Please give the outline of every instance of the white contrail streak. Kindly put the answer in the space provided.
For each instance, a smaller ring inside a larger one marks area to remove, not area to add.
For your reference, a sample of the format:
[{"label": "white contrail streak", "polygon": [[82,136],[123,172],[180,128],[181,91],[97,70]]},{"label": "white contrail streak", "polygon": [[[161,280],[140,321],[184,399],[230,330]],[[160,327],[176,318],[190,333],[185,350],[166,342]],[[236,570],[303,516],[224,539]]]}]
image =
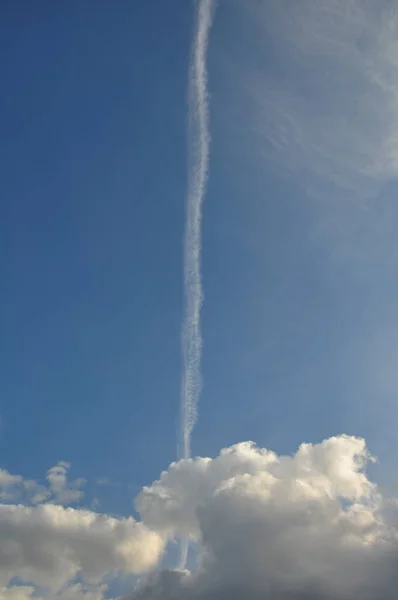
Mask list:
[{"label": "white contrail streak", "polygon": [[[183,458],[189,458],[191,450],[191,435],[197,419],[197,406],[202,385],[200,368],[202,345],[200,322],[200,314],[203,298],[201,274],[201,235],[202,207],[205,194],[208,175],[210,140],[206,58],[208,41],[214,10],[214,0],[196,0],[196,21],[189,74],[188,91],[188,115],[189,119],[188,140],[189,163],[185,233],[184,244],[184,283],[185,305],[182,338],[183,369],[181,389],[181,413],[179,454]],[[188,548],[187,542],[183,541],[181,548],[180,566],[185,567]]]},{"label": "white contrail streak", "polygon": [[197,0],[196,24],[189,75],[188,99],[189,121],[189,165],[185,233],[184,262],[184,278],[185,310],[182,335],[183,369],[181,397],[181,428],[182,456],[187,459],[190,455],[191,434],[197,418],[197,405],[202,383],[200,369],[202,343],[200,327],[200,314],[203,297],[201,275],[201,233],[202,207],[205,194],[208,172],[210,139],[209,126],[206,57],[208,37],[212,21],[213,9],[213,0]]}]

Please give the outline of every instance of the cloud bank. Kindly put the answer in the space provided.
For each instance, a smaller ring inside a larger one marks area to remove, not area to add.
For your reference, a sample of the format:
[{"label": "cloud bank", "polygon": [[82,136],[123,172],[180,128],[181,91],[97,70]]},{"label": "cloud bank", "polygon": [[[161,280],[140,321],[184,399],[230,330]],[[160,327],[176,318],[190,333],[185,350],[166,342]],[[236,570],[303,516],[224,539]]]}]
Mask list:
[{"label": "cloud bank", "polygon": [[107,572],[119,569],[131,573],[144,571],[156,564],[163,547],[162,539],[154,532],[149,531],[141,524],[131,519],[117,519],[88,511],[47,504],[36,507],[29,507],[18,505],[0,505],[0,580],[5,586],[12,577],[18,577],[25,581],[58,590],[81,572],[87,581],[99,581]]},{"label": "cloud bank", "polygon": [[[157,565],[164,550],[165,538],[132,518],[117,518],[82,508],[75,508],[69,505],[83,499],[83,479],[68,480],[69,463],[61,462],[48,471],[46,486],[0,469],[0,600],[23,600],[33,597],[45,600],[56,598],[63,600],[100,600],[105,592],[104,578],[120,573],[137,574],[150,570]],[[13,584],[17,578],[20,585]]]},{"label": "cloud bank", "polygon": [[293,457],[279,456],[269,450],[258,448],[253,443],[242,443],[224,450],[215,459],[201,458],[174,463],[152,486],[145,488],[137,499],[137,505],[147,525],[172,537],[179,534],[190,535],[199,545],[199,565],[196,573],[162,572],[137,591],[134,597],[141,599],[213,599],[217,598],[287,600],[387,600],[396,596],[398,548],[395,528],[386,515],[385,504],[378,488],[366,477],[365,468],[371,458],[364,440],[347,436],[339,436],[314,445],[304,443]]},{"label": "cloud bank", "polygon": [[[18,503],[0,504],[0,599],[5,600],[29,600],[35,596],[43,600],[98,600],[109,597],[107,582],[118,573],[143,574],[139,585],[131,595],[131,600],[213,600],[217,599],[241,600],[391,600],[396,597],[398,578],[397,502],[394,498],[387,501],[379,487],[367,476],[367,466],[375,461],[362,438],[340,435],[316,444],[305,443],[291,456],[283,456],[249,442],[243,442],[222,450],[216,458],[200,457],[174,462],[149,486],[143,488],[135,500],[142,519],[120,518],[50,502],[33,505]],[[183,570],[154,571],[163,557],[166,544],[179,539],[183,535],[189,537],[197,549],[197,567],[191,572]],[[15,476],[2,474],[4,482]]]}]

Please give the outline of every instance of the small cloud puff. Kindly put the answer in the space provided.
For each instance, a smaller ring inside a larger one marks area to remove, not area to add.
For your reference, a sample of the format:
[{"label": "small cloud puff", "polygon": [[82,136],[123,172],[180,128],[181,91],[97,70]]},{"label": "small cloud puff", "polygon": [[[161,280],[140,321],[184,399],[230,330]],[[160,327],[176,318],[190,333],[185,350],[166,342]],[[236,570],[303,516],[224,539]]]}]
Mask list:
[{"label": "small cloud puff", "polygon": [[71,464],[62,460],[58,464],[50,469],[47,474],[47,480],[55,502],[61,504],[71,504],[76,502],[83,497],[83,492],[80,488],[85,484],[85,480],[81,478],[75,480],[71,482],[68,482],[68,474]]}]

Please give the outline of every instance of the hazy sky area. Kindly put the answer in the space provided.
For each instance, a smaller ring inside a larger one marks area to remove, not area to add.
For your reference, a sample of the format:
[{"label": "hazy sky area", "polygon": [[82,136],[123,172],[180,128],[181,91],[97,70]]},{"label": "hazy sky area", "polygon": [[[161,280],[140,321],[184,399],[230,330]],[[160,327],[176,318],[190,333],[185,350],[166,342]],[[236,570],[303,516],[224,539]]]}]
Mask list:
[{"label": "hazy sky area", "polygon": [[[0,503],[0,600],[391,600],[396,599],[398,554],[397,524],[398,266],[398,2],[392,0],[74,0],[5,0],[0,7],[1,254]],[[204,383],[197,404],[198,419],[189,442],[193,459],[176,447],[180,436],[181,379],[198,376],[199,354],[182,357],[181,332],[185,317],[194,321],[195,344],[203,336],[200,370]],[[204,300],[198,323],[198,304],[184,305],[184,268],[194,265],[194,290],[203,288]],[[187,228],[191,199],[203,199],[203,218]],[[200,265],[187,252],[187,230],[199,235]],[[188,569],[177,569],[180,539],[190,544]]]}]

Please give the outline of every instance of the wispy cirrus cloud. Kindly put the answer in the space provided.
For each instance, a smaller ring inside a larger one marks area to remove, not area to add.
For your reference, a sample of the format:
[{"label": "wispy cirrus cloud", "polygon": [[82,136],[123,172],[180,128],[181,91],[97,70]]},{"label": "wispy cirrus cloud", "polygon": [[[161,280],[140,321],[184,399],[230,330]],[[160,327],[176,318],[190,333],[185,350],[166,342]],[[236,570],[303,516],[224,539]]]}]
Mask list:
[{"label": "wispy cirrus cloud", "polygon": [[229,135],[233,135],[243,146],[251,164],[265,165],[294,183],[301,194],[305,194],[315,216],[314,234],[321,243],[328,241],[334,256],[341,260],[355,262],[356,266],[377,266],[384,271],[397,263],[398,255],[395,234],[398,216],[394,192],[386,193],[386,186],[396,182],[398,174],[398,8],[394,2],[363,0],[282,0],[278,2],[249,0],[244,3],[232,0],[221,14],[230,24],[219,43],[219,50],[228,65],[228,80],[225,71],[223,81],[232,81],[229,87],[229,103],[239,105],[239,118],[228,121]]},{"label": "wispy cirrus cloud", "polygon": [[[252,2],[235,5],[235,10],[241,11],[243,22],[251,31],[250,42],[256,49],[256,57],[247,64],[246,89],[253,104],[255,124],[259,133],[288,168],[312,178],[316,177],[340,190],[367,196],[369,189],[398,176],[398,46],[398,9],[394,3],[384,0],[378,3],[358,0],[321,0],[316,3],[307,0],[272,2]],[[273,63],[269,64],[270,52]]]}]

